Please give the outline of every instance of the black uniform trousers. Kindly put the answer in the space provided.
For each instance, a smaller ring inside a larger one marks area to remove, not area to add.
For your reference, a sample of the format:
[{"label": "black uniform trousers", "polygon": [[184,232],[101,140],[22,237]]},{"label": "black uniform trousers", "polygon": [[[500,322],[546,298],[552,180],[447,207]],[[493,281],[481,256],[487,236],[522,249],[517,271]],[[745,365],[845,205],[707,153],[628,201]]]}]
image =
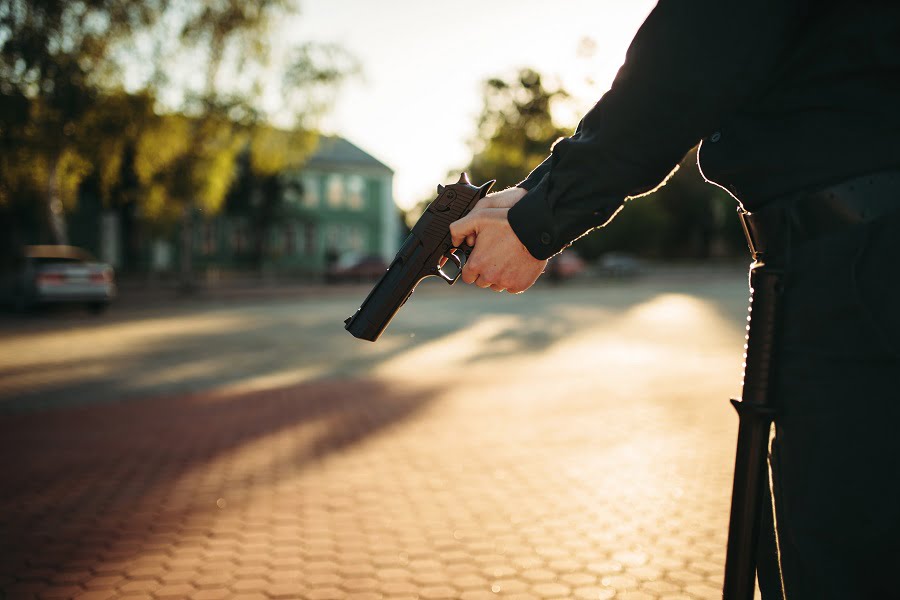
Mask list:
[{"label": "black uniform trousers", "polygon": [[[764,512],[757,574],[764,600],[900,599],[900,210],[795,246],[787,250],[782,326],[775,376],[775,434],[770,447],[770,489]],[[900,209],[900,188],[893,192]],[[773,515],[778,536],[772,535]]]}]

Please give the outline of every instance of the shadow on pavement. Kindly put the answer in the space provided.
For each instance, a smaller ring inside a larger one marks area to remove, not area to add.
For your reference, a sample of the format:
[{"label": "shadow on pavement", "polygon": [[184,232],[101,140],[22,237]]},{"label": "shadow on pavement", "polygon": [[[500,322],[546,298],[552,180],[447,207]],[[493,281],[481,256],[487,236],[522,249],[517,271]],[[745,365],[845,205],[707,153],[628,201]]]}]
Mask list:
[{"label": "shadow on pavement", "polygon": [[250,514],[260,506],[294,504],[296,513],[303,509],[303,490],[278,488],[280,480],[296,481],[303,473],[420,412],[433,399],[429,393],[407,393],[367,379],[351,381],[324,381],[240,394],[198,394],[157,398],[153,400],[6,416],[0,422],[0,448],[4,457],[0,486],[4,491],[0,505],[0,597],[24,597],[80,572],[140,579],[140,566],[132,561],[136,557],[210,539],[213,528],[240,536],[247,521],[266,516]]}]

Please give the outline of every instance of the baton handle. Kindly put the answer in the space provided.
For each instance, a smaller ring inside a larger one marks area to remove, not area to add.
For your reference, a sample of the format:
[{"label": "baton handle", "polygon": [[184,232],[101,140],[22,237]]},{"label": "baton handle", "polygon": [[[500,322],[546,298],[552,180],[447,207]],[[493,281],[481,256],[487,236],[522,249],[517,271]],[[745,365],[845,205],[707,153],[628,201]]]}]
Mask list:
[{"label": "baton handle", "polygon": [[739,415],[739,425],[723,591],[723,600],[752,600],[755,588],[756,564],[762,505],[767,473],[766,464],[770,426],[774,415],[771,390],[774,382],[775,355],[781,308],[784,271],[757,260],[750,267],[750,302],[747,331],[743,389],[741,400],[731,400]]}]

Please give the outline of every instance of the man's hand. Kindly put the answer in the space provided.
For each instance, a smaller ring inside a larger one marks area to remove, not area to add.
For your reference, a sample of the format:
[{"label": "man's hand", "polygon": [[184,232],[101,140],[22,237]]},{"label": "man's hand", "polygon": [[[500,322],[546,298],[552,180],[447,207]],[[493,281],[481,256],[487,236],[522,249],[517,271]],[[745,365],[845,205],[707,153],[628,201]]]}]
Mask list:
[{"label": "man's hand", "polygon": [[450,229],[454,246],[458,246],[464,241],[475,247],[462,272],[462,281],[500,292],[520,293],[531,287],[546,267],[547,261],[535,259],[515,235],[507,219],[508,209],[526,194],[526,190],[519,188],[511,188],[483,198],[467,216],[451,224]]}]

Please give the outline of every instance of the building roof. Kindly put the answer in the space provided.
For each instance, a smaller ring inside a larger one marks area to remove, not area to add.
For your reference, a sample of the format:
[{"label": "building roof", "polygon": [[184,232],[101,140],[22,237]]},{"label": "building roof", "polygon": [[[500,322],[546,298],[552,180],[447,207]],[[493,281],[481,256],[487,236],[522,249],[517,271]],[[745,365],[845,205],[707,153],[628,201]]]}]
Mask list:
[{"label": "building roof", "polygon": [[340,136],[330,136],[320,135],[316,149],[306,164],[306,167],[352,166],[359,167],[369,167],[393,173],[392,169],[360,148]]}]

